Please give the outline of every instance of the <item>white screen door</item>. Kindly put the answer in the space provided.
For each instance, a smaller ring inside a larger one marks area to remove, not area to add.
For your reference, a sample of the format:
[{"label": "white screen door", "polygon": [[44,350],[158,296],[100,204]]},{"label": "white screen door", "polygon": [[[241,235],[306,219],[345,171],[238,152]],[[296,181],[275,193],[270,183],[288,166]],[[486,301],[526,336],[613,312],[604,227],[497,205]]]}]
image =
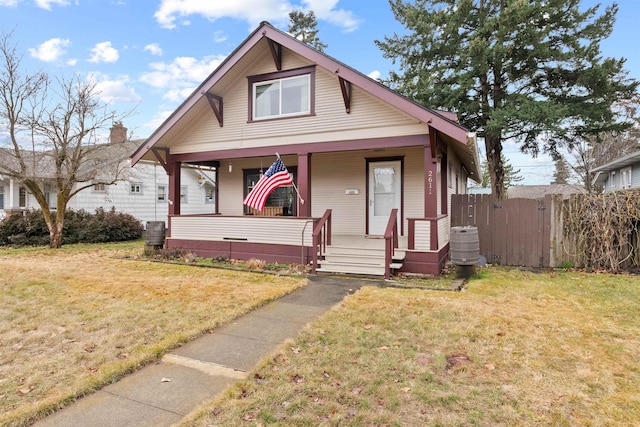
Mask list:
[{"label": "white screen door", "polygon": [[368,230],[368,235],[383,235],[392,209],[396,208],[399,210],[397,218],[401,219],[401,161],[382,161],[369,163],[369,190],[368,201],[369,205]]}]

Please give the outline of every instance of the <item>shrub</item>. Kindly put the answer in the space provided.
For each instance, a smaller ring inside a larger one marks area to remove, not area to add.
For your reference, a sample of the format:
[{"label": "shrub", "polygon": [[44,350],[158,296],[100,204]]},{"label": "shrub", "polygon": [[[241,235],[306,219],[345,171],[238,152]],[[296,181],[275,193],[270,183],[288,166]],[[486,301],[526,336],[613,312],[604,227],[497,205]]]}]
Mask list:
[{"label": "shrub", "polygon": [[[65,220],[62,244],[85,243],[99,243],[132,240],[142,237],[143,231],[143,224],[130,214],[116,212],[114,208],[108,211],[98,208],[94,214],[81,210],[77,211],[69,210],[65,213]],[[42,213],[39,209],[25,212],[24,216],[13,215],[0,223],[0,245],[23,246],[34,246],[47,245],[49,241],[49,233]]]}]

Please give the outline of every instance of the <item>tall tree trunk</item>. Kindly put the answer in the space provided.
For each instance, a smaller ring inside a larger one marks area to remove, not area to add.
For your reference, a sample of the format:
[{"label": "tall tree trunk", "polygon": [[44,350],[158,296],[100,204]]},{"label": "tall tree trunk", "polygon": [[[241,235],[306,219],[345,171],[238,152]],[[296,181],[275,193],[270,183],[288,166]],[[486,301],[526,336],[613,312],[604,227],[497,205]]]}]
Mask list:
[{"label": "tall tree trunk", "polygon": [[64,224],[64,216],[58,220],[58,215],[56,215],[56,221],[52,225],[54,226],[49,228],[49,247],[53,249],[58,249],[62,247],[62,232]]},{"label": "tall tree trunk", "polygon": [[485,135],[485,146],[489,171],[491,182],[492,193],[500,200],[506,199],[506,193],[504,183],[504,166],[502,162],[502,148],[501,139],[499,136],[491,135]]}]

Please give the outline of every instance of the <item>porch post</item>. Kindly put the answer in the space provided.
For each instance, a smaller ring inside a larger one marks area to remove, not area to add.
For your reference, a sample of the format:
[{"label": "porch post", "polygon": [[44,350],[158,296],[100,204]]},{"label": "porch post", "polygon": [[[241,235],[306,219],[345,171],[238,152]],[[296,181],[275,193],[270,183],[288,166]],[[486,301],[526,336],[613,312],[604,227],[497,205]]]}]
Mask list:
[{"label": "porch post", "polygon": [[436,130],[430,127],[429,130],[429,146],[424,146],[424,168],[425,172],[424,201],[424,214],[425,218],[434,218],[438,215],[437,208],[438,196],[439,192],[437,186],[437,159],[435,154],[436,152]]},{"label": "porch post", "polygon": [[298,175],[298,188],[300,195],[304,201],[304,204],[299,203],[298,217],[312,217],[311,198],[311,153],[304,153],[302,154],[298,154],[298,167],[297,171]]},{"label": "porch post", "polygon": [[168,163],[169,173],[169,204],[168,211],[169,215],[180,215],[180,198],[181,176],[181,162],[177,161],[172,161]]}]

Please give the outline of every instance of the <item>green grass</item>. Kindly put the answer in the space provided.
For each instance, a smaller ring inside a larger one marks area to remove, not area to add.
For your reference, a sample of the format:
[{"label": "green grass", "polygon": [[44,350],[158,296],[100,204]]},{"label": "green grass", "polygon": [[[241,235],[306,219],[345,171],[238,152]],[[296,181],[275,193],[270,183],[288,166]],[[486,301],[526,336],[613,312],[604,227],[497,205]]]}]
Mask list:
[{"label": "green grass", "polygon": [[568,271],[533,273],[516,269],[486,268],[471,280],[465,292],[439,292],[430,290],[364,287],[257,366],[250,378],[237,384],[183,421],[183,426],[236,425],[280,425],[284,426],[339,425],[509,426],[514,425],[631,426],[640,418],[640,369],[637,362],[640,345],[640,287],[637,276],[590,274]]},{"label": "green grass", "polygon": [[254,308],[284,295],[305,284],[304,279],[213,269],[203,269],[188,265],[154,263],[142,261],[143,242],[97,245],[68,245],[59,250],[44,248],[0,249],[0,271],[12,273],[0,276],[0,425],[26,425],[75,399],[117,379],[162,355],[168,350],[222,325]]}]

